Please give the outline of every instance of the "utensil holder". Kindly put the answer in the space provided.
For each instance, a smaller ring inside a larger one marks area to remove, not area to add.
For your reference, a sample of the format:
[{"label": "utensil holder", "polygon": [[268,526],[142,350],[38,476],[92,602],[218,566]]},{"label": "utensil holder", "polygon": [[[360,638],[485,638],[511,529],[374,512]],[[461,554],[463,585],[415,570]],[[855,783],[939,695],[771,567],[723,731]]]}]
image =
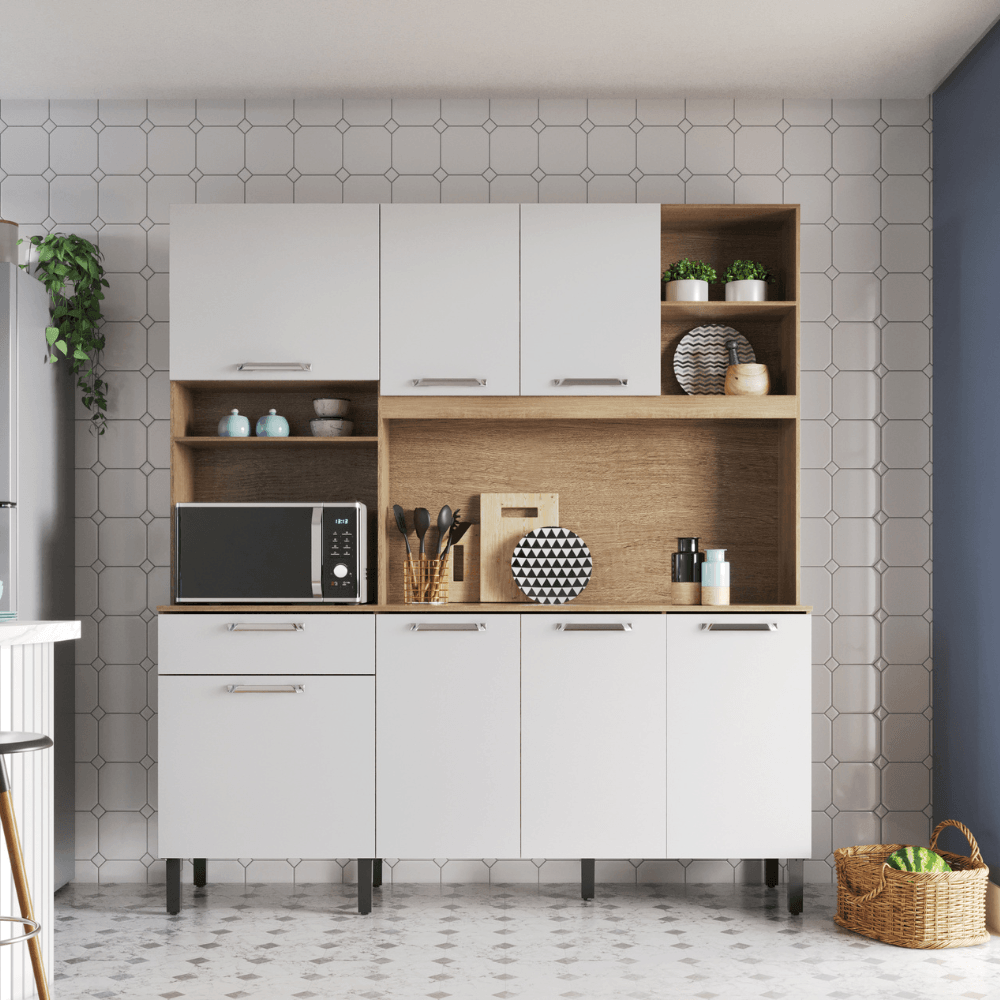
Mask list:
[{"label": "utensil holder", "polygon": [[449,582],[448,559],[404,559],[403,566],[404,604],[429,604],[438,605],[448,603]]}]

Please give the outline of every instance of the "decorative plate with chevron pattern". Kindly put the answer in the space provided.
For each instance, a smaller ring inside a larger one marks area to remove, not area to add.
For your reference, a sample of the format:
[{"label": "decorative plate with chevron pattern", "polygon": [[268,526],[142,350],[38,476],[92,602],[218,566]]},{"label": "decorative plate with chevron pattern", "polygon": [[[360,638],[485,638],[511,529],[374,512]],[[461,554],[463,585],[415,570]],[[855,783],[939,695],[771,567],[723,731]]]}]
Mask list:
[{"label": "decorative plate with chevron pattern", "polygon": [[562,604],[578,596],[588,584],[592,571],[592,557],[589,549],[583,540],[573,532],[561,527],[551,526],[534,529],[522,538],[515,548],[511,562],[514,579],[521,591],[531,600],[541,604]]},{"label": "decorative plate with chevron pattern", "polygon": [[709,324],[692,329],[680,340],[675,351],[673,362],[674,373],[680,386],[686,393],[695,395],[724,394],[725,375],[729,362],[725,342],[734,338],[738,343],[737,353],[741,363],[756,363],[754,350],[744,336],[733,328],[719,324]]}]

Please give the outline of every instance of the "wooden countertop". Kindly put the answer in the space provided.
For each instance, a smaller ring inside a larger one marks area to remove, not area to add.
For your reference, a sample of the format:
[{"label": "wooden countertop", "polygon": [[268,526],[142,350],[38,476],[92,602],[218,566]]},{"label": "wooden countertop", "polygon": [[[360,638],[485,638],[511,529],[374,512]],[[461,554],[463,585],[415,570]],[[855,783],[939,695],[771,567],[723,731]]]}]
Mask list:
[{"label": "wooden countertop", "polygon": [[451,603],[440,605],[412,604],[377,604],[353,605],[309,604],[299,605],[291,604],[243,605],[180,604],[157,606],[157,613],[265,614],[394,613],[422,614],[427,613],[477,614],[507,613],[593,614],[670,613],[729,613],[736,614],[759,613],[810,613],[813,606],[764,604],[715,606],[658,604],[640,605],[616,605],[580,604],[542,605],[531,603],[478,603],[470,604]]}]

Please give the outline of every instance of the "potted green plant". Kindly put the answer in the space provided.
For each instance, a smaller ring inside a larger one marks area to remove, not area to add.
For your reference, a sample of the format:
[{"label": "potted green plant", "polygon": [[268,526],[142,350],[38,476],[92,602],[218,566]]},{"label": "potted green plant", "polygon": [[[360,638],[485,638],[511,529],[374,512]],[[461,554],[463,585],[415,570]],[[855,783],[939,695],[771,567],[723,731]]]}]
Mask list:
[{"label": "potted green plant", "polygon": [[101,331],[103,290],[108,284],[102,264],[103,256],[97,247],[82,237],[73,234],[53,233],[44,237],[33,236],[27,241],[37,250],[37,257],[21,267],[43,282],[49,294],[51,324],[45,331],[50,363],[55,363],[63,356],[70,362],[84,406],[90,411],[94,427],[100,435],[105,432],[107,404],[106,393],[107,383],[98,376],[95,364],[105,345],[105,337]]},{"label": "potted green plant", "polygon": [[725,273],[725,301],[767,301],[767,284],[774,281],[774,276],[764,264],[750,260],[737,260],[730,264]]},{"label": "potted green plant", "polygon": [[663,273],[663,279],[666,283],[666,301],[708,301],[708,284],[717,280],[716,270],[703,261],[685,258],[670,265]]}]

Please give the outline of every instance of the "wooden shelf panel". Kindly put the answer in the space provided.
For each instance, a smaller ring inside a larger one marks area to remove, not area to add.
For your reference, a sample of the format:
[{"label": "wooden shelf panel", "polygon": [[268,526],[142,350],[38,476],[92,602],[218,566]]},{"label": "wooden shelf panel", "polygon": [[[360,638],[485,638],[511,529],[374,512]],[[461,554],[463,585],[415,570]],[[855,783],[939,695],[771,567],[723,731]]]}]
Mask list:
[{"label": "wooden shelf panel", "polygon": [[244,438],[197,436],[173,437],[173,443],[186,448],[197,449],[214,449],[218,448],[239,450],[261,446],[266,448],[297,447],[340,447],[357,444],[377,444],[378,440],[377,436],[317,437],[291,436],[287,437],[250,437]]},{"label": "wooden shelf panel", "polygon": [[799,304],[795,301],[768,301],[764,302],[714,301],[699,302],[679,301],[661,301],[661,310],[663,317],[708,321],[723,319],[729,322],[737,322],[741,320],[756,320],[764,318],[777,319],[794,314]]},{"label": "wooden shelf panel", "polygon": [[290,605],[228,605],[178,604],[158,606],[157,613],[267,614],[354,613],[467,613],[476,614],[499,613],[545,613],[556,615],[573,613],[592,614],[604,613],[617,614],[660,613],[810,613],[813,606],[764,604],[716,606],[688,606],[665,604],[633,605],[591,605],[571,604],[555,606],[545,606],[532,603],[498,604],[485,603],[465,604],[454,603],[443,605],[414,605],[400,604],[378,605],[332,605],[328,604]]},{"label": "wooden shelf panel", "polygon": [[382,397],[380,403],[382,420],[481,420],[488,421],[517,420],[590,420],[596,423],[608,420],[644,420],[709,419],[740,420],[753,419],[795,420],[799,413],[799,397],[787,395],[752,397],[667,395],[655,397],[525,397],[517,396],[484,398],[466,397]]}]

